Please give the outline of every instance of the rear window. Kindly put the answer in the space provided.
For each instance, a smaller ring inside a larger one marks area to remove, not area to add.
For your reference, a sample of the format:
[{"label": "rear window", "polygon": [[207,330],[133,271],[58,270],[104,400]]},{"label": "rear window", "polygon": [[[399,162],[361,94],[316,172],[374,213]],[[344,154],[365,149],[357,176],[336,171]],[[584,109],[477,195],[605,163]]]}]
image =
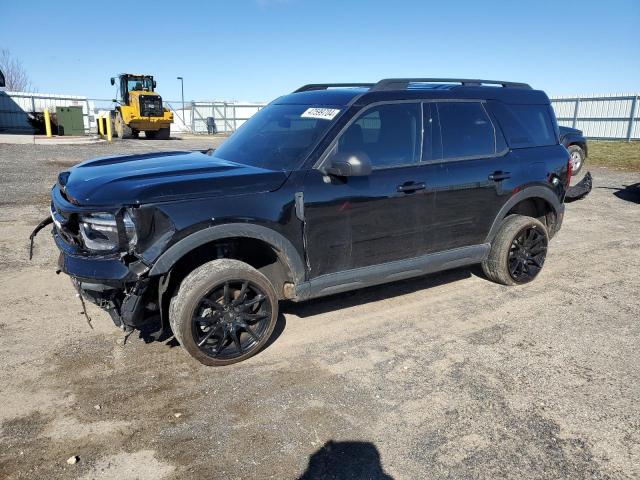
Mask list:
[{"label": "rear window", "polygon": [[553,120],[551,116],[547,105],[510,105],[499,102],[491,102],[490,107],[497,118],[511,148],[522,148],[553,145],[557,143],[554,131]]},{"label": "rear window", "polygon": [[492,156],[496,153],[495,140],[495,131],[490,119],[484,109],[481,103],[472,102],[437,103],[440,124],[442,144],[442,155],[443,159],[471,157]]}]

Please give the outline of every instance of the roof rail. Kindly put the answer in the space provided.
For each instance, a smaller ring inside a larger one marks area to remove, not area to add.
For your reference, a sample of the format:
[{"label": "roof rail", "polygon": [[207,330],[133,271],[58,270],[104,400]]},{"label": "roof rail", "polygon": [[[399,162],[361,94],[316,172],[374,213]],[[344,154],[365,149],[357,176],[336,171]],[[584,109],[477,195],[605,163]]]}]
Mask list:
[{"label": "roof rail", "polygon": [[390,79],[384,79],[376,83],[370,90],[371,92],[376,91],[403,90],[407,88],[412,83],[459,83],[463,86],[501,85],[506,88],[518,88],[531,89],[530,85],[523,83],[503,81],[472,79],[442,78],[392,78]]},{"label": "roof rail", "polygon": [[294,91],[293,93],[297,93],[302,92],[316,90],[325,90],[330,88],[351,87],[372,87],[376,84],[372,83],[329,83],[325,84],[308,84],[301,87]]}]

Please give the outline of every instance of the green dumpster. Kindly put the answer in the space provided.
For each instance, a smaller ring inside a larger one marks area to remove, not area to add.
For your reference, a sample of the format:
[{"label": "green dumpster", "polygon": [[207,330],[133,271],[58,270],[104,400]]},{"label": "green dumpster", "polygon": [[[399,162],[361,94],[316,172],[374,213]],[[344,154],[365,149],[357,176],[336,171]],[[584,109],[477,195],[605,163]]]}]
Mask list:
[{"label": "green dumpster", "polygon": [[82,107],[77,107],[74,106],[70,107],[56,107],[56,114],[58,129],[58,135],[72,136],[70,135],[79,136],[84,135],[84,124]]}]

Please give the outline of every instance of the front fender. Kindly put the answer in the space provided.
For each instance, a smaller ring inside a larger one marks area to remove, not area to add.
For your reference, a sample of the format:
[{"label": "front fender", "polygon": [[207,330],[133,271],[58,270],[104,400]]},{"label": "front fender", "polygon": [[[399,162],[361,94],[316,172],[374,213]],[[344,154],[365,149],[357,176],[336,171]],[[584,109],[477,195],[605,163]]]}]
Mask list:
[{"label": "front fender", "polygon": [[588,154],[588,150],[587,143],[586,139],[582,136],[574,134],[569,133],[562,137],[561,143],[567,148],[571,145],[578,145],[584,152],[586,157]]},{"label": "front fender", "polygon": [[157,259],[149,273],[150,276],[166,274],[179,259],[197,247],[213,241],[234,237],[252,238],[266,242],[276,250],[279,256],[286,264],[291,272],[295,284],[301,283],[305,278],[304,264],[300,255],[292,243],[281,234],[269,228],[253,224],[232,223],[213,226],[198,231],[182,239],[173,245]]}]

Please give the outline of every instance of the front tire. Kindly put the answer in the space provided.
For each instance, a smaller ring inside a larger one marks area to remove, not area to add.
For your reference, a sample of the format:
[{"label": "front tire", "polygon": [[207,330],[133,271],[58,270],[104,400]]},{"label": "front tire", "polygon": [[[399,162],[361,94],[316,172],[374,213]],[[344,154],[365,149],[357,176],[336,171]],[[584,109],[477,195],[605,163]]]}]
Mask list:
[{"label": "front tire", "polygon": [[133,131],[123,120],[121,112],[118,112],[116,116],[115,123],[115,129],[117,136],[121,139],[128,139],[133,138]]},{"label": "front tire", "polygon": [[205,365],[214,366],[228,365],[242,361],[258,353],[268,341],[276,324],[278,316],[278,299],[272,284],[263,274],[244,262],[230,259],[222,259],[209,262],[193,270],[182,282],[177,293],[171,301],[169,313],[170,324],[176,338],[189,355]]},{"label": "front tire", "polygon": [[483,271],[488,278],[498,283],[506,285],[518,285],[530,282],[537,276],[543,267],[547,251],[549,239],[546,227],[538,220],[531,217],[519,215],[511,215],[504,220],[492,244],[490,252],[486,260],[482,264]]},{"label": "front tire", "polygon": [[576,176],[581,170],[585,162],[586,157],[584,151],[580,146],[576,145],[570,145],[568,148],[572,165],[572,176]]}]

